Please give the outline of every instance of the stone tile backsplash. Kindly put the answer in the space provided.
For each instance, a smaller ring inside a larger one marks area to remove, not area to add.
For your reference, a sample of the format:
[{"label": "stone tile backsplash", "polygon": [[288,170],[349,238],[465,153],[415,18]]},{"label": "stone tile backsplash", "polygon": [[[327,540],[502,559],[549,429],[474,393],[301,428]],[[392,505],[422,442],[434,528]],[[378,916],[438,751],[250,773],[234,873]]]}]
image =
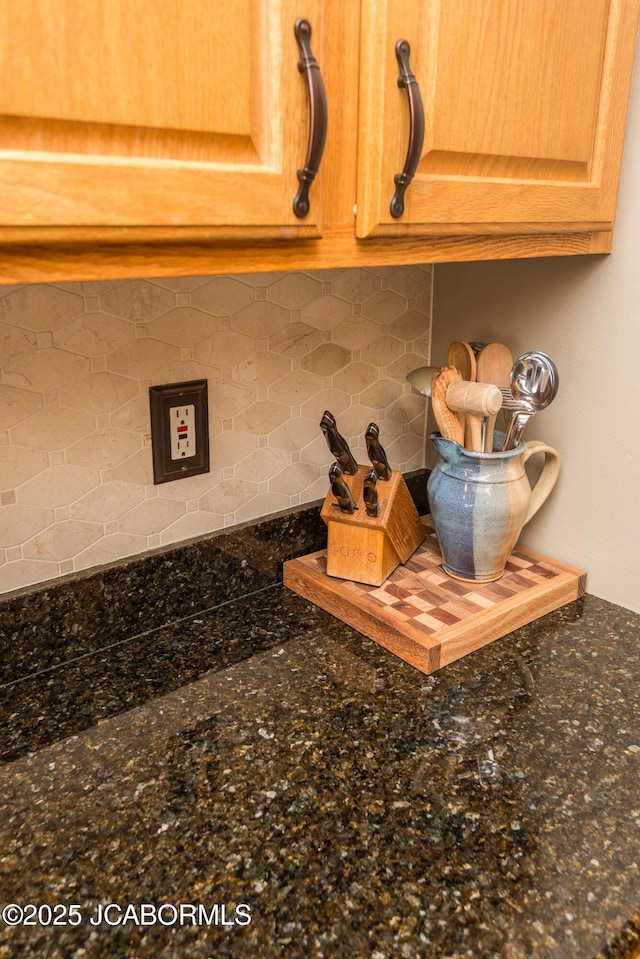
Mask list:
[{"label": "stone tile backsplash", "polygon": [[[432,267],[413,266],[292,273],[0,287],[0,594],[198,536],[324,497],[327,489],[326,473],[331,457],[318,425],[323,409],[331,409],[361,462],[367,462],[362,436],[370,420],[377,420],[392,467],[406,471],[424,466],[425,400],[406,384],[406,372],[429,361]],[[148,386],[199,378],[209,380],[210,473],[158,486],[153,485]]]}]

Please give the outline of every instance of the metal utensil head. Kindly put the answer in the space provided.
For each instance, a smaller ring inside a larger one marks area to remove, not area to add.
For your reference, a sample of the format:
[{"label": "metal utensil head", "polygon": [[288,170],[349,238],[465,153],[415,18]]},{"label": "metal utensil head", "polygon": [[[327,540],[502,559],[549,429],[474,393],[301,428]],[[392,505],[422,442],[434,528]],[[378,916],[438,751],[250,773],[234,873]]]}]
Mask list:
[{"label": "metal utensil head", "polygon": [[424,366],[411,371],[406,375],[406,379],[411,385],[415,389],[419,392],[427,396],[431,397],[431,387],[434,377],[440,372],[440,367],[428,366]]},{"label": "metal utensil head", "polygon": [[529,418],[547,407],[554,399],[558,391],[559,379],[557,368],[551,359],[541,351],[527,352],[515,360],[511,373],[510,383],[513,402],[503,402],[504,407],[511,410],[512,414],[507,427],[503,449],[510,449],[518,445]]},{"label": "metal utensil head", "polygon": [[557,394],[559,383],[559,377],[557,369],[553,361],[545,354],[537,351],[523,354],[514,363],[511,373],[511,390],[514,398],[527,404],[533,413],[548,407]]}]

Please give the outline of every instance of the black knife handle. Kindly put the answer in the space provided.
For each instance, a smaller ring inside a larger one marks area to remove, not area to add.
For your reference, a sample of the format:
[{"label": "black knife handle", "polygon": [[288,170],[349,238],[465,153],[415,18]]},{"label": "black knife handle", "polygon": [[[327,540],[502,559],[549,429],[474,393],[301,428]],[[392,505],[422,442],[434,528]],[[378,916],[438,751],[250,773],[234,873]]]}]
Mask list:
[{"label": "black knife handle", "polygon": [[342,476],[343,472],[338,462],[334,462],[330,468],[329,473],[329,477],[332,491],[341,509],[345,512],[354,513],[356,509],[355,504],[350,491]]},{"label": "black knife handle", "polygon": [[363,498],[367,515],[374,517],[379,516],[379,508],[377,488],[378,475],[374,468],[367,472],[364,479],[363,492]]},{"label": "black knife handle", "polygon": [[348,475],[355,475],[358,471],[358,466],[351,452],[347,442],[338,431],[335,418],[330,411],[325,411],[320,422],[320,427],[325,436],[327,443],[332,454],[337,460],[343,472]]},{"label": "black knife handle", "polygon": [[379,428],[375,422],[371,422],[368,427],[365,436],[368,456],[374,467],[379,479],[386,481],[391,478],[391,472],[385,452],[379,440]]}]

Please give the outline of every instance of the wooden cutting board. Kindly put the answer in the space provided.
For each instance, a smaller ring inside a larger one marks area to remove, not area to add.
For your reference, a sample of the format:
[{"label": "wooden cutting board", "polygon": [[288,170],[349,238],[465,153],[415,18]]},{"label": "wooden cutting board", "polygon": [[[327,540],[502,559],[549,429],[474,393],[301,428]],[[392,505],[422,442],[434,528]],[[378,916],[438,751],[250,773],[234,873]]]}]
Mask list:
[{"label": "wooden cutting board", "polygon": [[326,549],[284,563],[284,584],[425,673],[431,673],[551,611],[585,594],[586,573],[518,546],[511,555],[502,578],[491,583],[475,584],[452,579],[442,570],[440,552],[430,516],[422,517],[427,537],[405,564],[398,567],[382,585],[377,587],[326,575]]}]

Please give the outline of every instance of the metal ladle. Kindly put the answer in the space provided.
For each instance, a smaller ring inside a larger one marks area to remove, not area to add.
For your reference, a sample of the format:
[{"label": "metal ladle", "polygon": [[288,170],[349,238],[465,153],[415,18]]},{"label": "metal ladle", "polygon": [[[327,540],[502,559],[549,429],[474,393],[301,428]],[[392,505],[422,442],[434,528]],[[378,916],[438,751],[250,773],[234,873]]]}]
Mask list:
[{"label": "metal ladle", "polygon": [[406,379],[411,385],[415,389],[419,392],[429,397],[431,396],[431,388],[433,380],[440,370],[440,367],[430,366],[424,366],[411,371],[406,375]]},{"label": "metal ladle", "polygon": [[503,450],[512,449],[519,445],[525,427],[530,417],[546,408],[556,396],[559,384],[559,378],[556,366],[546,354],[537,351],[523,354],[515,361],[511,371],[510,384],[513,403],[505,404],[506,408],[512,408],[512,413],[506,431]]}]

